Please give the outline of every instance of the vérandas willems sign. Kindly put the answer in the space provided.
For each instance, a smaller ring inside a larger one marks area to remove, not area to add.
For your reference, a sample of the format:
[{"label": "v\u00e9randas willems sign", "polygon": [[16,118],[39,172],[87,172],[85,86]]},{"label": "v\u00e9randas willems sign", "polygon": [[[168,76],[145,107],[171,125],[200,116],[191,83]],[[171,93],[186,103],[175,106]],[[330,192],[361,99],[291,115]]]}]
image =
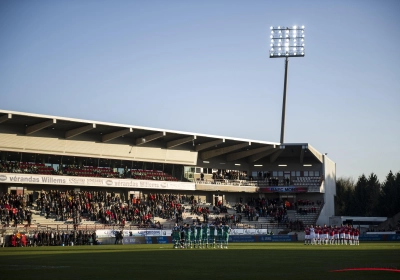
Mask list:
[{"label": "v\u00e9randas willems sign", "polygon": [[106,178],[77,177],[73,176],[48,175],[30,174],[8,173],[0,174],[0,183],[34,184],[66,185],[85,186],[113,187],[132,188],[150,188],[157,189],[180,190],[195,190],[195,184],[190,182],[180,182],[160,181],[142,180],[128,179]]},{"label": "v\u00e9randas willems sign", "polygon": [[265,193],[278,192],[296,192],[294,193],[303,192],[307,192],[308,189],[305,187],[287,186],[285,187],[265,187],[259,188],[259,192]]}]

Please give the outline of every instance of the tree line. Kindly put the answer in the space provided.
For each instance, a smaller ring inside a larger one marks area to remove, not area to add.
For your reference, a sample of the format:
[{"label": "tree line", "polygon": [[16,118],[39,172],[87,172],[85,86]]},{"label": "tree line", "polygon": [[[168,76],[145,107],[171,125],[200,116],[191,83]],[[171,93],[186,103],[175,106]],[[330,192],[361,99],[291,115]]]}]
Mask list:
[{"label": "tree line", "polygon": [[351,178],[339,178],[336,183],[335,210],[335,216],[382,216],[391,217],[400,212],[400,172],[393,174],[391,170],[383,183],[380,183],[376,175],[372,172],[367,178],[364,174],[360,176],[356,182]]}]

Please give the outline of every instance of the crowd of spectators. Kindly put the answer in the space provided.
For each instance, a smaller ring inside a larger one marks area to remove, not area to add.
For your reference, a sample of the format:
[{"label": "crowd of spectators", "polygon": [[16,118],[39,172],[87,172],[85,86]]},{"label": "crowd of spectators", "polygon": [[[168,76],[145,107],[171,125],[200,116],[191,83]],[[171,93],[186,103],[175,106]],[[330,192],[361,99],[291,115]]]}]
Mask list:
[{"label": "crowd of spectators", "polygon": [[0,172],[7,173],[17,173],[38,174],[44,174],[55,175],[58,173],[51,167],[45,166],[45,164],[20,162],[13,161],[9,161],[1,160],[0,163]]},{"label": "crowd of spectators", "polygon": [[185,211],[184,202],[188,201],[191,205],[193,212],[207,216],[208,214],[205,208],[197,207],[196,201],[193,196],[189,197],[184,195],[166,194],[143,194],[142,197],[135,197],[127,199],[123,195],[120,197],[114,193],[110,193],[94,191],[81,191],[77,192],[73,190],[62,192],[56,190],[48,192],[42,191],[39,196],[36,202],[38,209],[41,213],[47,217],[54,217],[60,221],[67,221],[72,219],[73,224],[79,224],[84,219],[96,221],[109,225],[125,226],[127,223],[143,227],[148,227],[161,228],[161,224],[154,221],[156,217],[167,219],[174,219],[178,222],[183,220],[182,214]]},{"label": "crowd of spectators", "polygon": [[258,218],[261,217],[269,218],[271,222],[275,222],[282,223],[286,221],[287,215],[287,209],[286,204],[281,201],[277,199],[255,198],[253,197],[249,198],[247,202],[243,204],[243,199],[241,196],[239,203],[235,204],[236,213],[243,213],[245,217],[247,217],[249,221],[258,221]]},{"label": "crowd of spectators", "polygon": [[295,220],[295,221],[288,220],[286,225],[288,229],[290,229],[292,231],[300,231],[304,230],[304,225],[303,221],[299,220]]},{"label": "crowd of spectators", "polygon": [[113,178],[127,178],[147,180],[177,181],[178,179],[162,171],[137,169],[129,169],[126,167],[120,172],[116,171],[109,167],[98,167],[70,164],[60,165],[56,171],[52,166],[47,166],[42,163],[32,163],[2,160],[0,163],[0,172],[7,173],[18,173],[35,174],[60,175],[90,177]]},{"label": "crowd of spectators", "polygon": [[[43,163],[20,162],[14,161],[8,161],[2,160],[0,163],[0,172],[15,173],[41,174],[54,175],[80,176],[87,177],[116,178],[128,178],[146,180],[178,181],[178,179],[162,171],[157,170],[131,169],[126,166],[123,168],[115,169],[108,167],[85,166],[76,164],[62,164],[58,166],[57,170],[50,166],[48,166]],[[289,178],[276,177],[272,177],[270,172],[259,172],[254,178],[251,174],[250,176],[244,171],[224,170],[220,170],[212,174],[212,180],[205,180],[209,183],[233,183],[229,181],[248,181],[248,183],[256,183],[263,186],[287,186],[291,183]],[[202,172],[200,180],[204,182],[204,175]]]},{"label": "crowd of spectators", "polygon": [[214,172],[212,175],[212,179],[216,181],[221,180],[247,180],[249,179],[246,172],[242,171],[235,171],[225,170],[221,170],[218,172]]},{"label": "crowd of spectators", "polygon": [[45,231],[36,231],[28,234],[20,233],[19,231],[10,236],[4,245],[7,245],[13,247],[50,246],[63,246],[86,245],[98,245],[97,237],[95,231],[71,231],[69,232],[65,231],[61,231],[47,230]]},{"label": "crowd of spectators", "polygon": [[[238,203],[234,206],[235,214],[228,214],[228,209],[221,201],[211,208],[198,202],[193,195],[189,196],[182,194],[159,194],[155,193],[143,194],[139,197],[134,196],[129,198],[113,193],[108,193],[104,191],[78,191],[72,190],[64,191],[56,190],[46,191],[42,190],[35,201],[33,201],[33,194],[26,196],[8,193],[0,194],[0,220],[3,226],[17,225],[26,222],[29,227],[33,216],[29,206],[36,204],[37,210],[47,218],[52,218],[58,221],[70,222],[74,225],[79,225],[84,219],[112,226],[120,226],[131,225],[140,227],[163,228],[160,223],[156,222],[157,218],[173,220],[178,223],[183,221],[185,210],[192,215],[197,215],[199,221],[208,222],[210,215],[216,215],[217,222],[241,223],[243,218],[249,221],[258,221],[259,217],[266,217],[270,223],[286,224],[291,230],[301,230],[304,226],[301,221],[290,221],[287,217],[287,210],[296,205],[299,211],[316,211],[314,204],[321,205],[320,201],[299,200],[295,203],[291,203],[277,199],[271,199],[250,197],[245,202],[241,196]],[[225,217],[219,215],[225,213]]]},{"label": "crowd of spectators", "polygon": [[[253,182],[257,182],[257,184],[267,186],[286,186],[290,185],[290,179],[288,178],[271,177],[270,172],[264,172],[266,173],[259,172],[257,176],[249,175],[244,171],[220,170],[212,174],[213,183],[234,181],[237,180]],[[203,181],[204,179],[204,174],[201,174],[200,180]]]},{"label": "crowd of spectators", "polygon": [[32,217],[32,212],[26,207],[28,203],[22,195],[18,195],[9,193],[0,193],[0,224],[3,226],[9,226],[11,225],[16,226],[19,224],[23,224],[25,220],[30,226]]},{"label": "crowd of spectators", "polygon": [[154,220],[158,217],[164,219],[173,219],[179,222],[183,220],[183,214],[185,211],[184,203],[189,204],[191,213],[203,216],[203,221],[208,221],[210,211],[208,207],[200,207],[197,202],[194,196],[189,196],[177,194],[144,194],[140,197],[125,198],[125,196],[120,197],[114,193],[107,193],[104,191],[80,191],[70,190],[66,191],[54,190],[46,191],[42,190],[38,195],[37,199],[33,202],[33,193],[27,197],[10,193],[0,194],[0,220],[3,226],[16,226],[25,222],[30,226],[32,217],[32,212],[28,206],[32,206],[36,203],[36,208],[43,216],[60,221],[71,222],[75,225],[79,225],[83,219],[99,222],[106,225],[123,226],[127,224],[145,227],[161,228],[161,224]]}]

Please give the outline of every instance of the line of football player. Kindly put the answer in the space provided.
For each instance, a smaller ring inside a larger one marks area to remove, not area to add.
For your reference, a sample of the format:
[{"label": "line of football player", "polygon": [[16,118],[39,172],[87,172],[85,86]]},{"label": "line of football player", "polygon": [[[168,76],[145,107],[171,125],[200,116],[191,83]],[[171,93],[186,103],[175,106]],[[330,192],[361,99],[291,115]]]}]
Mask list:
[{"label": "line of football player", "polygon": [[327,244],[334,245],[359,245],[359,237],[360,233],[358,228],[354,228],[350,225],[342,225],[341,227],[335,226],[336,227],[328,226],[324,225],[323,227],[319,226],[314,228],[312,224],[310,227],[306,227],[304,233],[305,231],[305,240],[304,244],[307,245],[329,245]]},{"label": "line of football player", "polygon": [[198,223],[194,222],[192,225],[185,224],[179,227],[177,223],[173,228],[172,232],[173,248],[216,248],[227,249],[228,245],[229,235],[231,230],[228,224]]}]

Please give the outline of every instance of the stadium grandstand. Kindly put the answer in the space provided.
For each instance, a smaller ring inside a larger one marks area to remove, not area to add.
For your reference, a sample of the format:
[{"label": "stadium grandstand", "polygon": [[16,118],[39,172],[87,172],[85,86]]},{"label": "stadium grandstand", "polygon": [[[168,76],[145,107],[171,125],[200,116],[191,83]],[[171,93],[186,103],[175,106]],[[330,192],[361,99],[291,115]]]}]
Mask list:
[{"label": "stadium grandstand", "polygon": [[0,219],[4,227],[61,228],[65,226],[84,227],[120,226],[129,227],[136,226],[169,227],[176,221],[223,219],[229,222],[235,227],[301,230],[305,224],[329,224],[329,217],[334,216],[334,198],[336,186],[336,167],[334,162],[307,143],[277,143],[176,131],[44,115],[0,110]]}]

